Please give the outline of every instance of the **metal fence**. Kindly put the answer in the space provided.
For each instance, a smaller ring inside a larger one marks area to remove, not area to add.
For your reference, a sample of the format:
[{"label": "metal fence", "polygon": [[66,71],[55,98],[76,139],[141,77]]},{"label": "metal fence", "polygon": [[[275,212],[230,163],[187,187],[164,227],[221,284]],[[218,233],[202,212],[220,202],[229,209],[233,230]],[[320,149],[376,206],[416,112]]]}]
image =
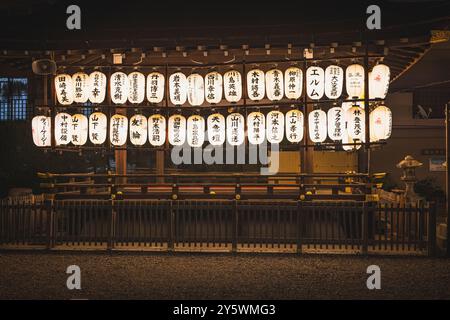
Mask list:
[{"label": "metal fence", "polygon": [[82,249],[197,251],[210,250],[237,252],[242,251],[323,252],[398,253],[423,253],[434,254],[436,231],[436,214],[433,206],[427,204],[403,207],[395,205],[353,201],[319,201],[209,200],[55,200],[42,203],[31,203],[17,204],[6,202],[0,203],[0,248],[13,248]]}]

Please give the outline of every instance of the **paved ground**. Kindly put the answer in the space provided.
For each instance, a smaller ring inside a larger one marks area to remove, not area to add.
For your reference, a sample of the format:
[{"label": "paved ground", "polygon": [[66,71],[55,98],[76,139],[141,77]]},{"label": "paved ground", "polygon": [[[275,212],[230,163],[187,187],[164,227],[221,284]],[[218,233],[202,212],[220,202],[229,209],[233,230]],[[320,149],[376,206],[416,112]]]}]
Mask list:
[{"label": "paved ground", "polygon": [[[206,254],[104,253],[54,252],[50,253],[0,252],[0,299],[68,299],[73,298],[106,299],[308,299],[450,299],[450,259],[415,257],[369,257],[325,255],[305,255],[301,256],[261,254]],[[66,267],[73,264],[80,266],[82,274],[82,290],[74,292],[66,289]],[[382,276],[382,290],[367,290],[366,285],[366,267],[372,264],[380,265]]]}]

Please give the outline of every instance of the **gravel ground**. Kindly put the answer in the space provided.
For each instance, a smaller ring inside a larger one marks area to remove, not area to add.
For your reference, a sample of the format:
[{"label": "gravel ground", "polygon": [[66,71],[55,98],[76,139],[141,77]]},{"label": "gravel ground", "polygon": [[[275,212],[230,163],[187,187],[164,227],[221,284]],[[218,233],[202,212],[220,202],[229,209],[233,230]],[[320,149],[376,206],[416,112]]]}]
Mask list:
[{"label": "gravel ground", "polygon": [[[0,252],[0,299],[7,299],[209,299],[450,299],[450,259],[415,257],[364,257],[358,256],[324,255],[236,254],[212,254],[100,253],[60,252],[43,253],[25,252]],[[81,290],[67,290],[66,285],[66,267],[73,264],[80,266],[82,275]],[[381,266],[381,290],[367,290],[366,285],[366,267],[373,264]]]}]

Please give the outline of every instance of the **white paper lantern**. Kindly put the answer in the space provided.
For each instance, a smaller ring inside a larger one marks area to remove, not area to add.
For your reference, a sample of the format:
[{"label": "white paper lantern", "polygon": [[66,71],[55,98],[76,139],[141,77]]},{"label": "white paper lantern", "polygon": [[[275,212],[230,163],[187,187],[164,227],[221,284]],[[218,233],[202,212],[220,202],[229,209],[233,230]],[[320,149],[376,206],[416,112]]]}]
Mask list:
[{"label": "white paper lantern", "polygon": [[57,99],[59,104],[64,105],[69,105],[73,103],[74,96],[73,81],[71,76],[67,74],[60,74],[56,76],[55,77],[54,81]]},{"label": "white paper lantern", "polygon": [[329,65],[325,70],[325,95],[330,99],[336,99],[340,97],[342,93],[343,83],[344,72],[342,68],[338,66],[334,65]]},{"label": "white paper lantern", "polygon": [[250,100],[254,101],[258,101],[263,99],[265,94],[265,75],[263,71],[259,69],[252,69],[254,70],[250,70],[247,74],[247,93]]},{"label": "white paper lantern", "polygon": [[274,110],[269,112],[266,117],[267,128],[266,131],[266,136],[269,143],[278,144],[276,143],[281,143],[284,137],[285,126],[284,123],[284,116],[282,112]]},{"label": "white paper lantern", "polygon": [[236,146],[240,145],[244,142],[245,134],[245,127],[244,118],[242,114],[236,113],[232,113],[227,116],[226,120],[227,142],[232,146]]},{"label": "white paper lantern", "polygon": [[187,79],[185,75],[181,72],[176,72],[169,77],[169,87],[170,99],[171,103],[177,106],[183,105],[186,102],[187,98]]},{"label": "white paper lantern", "polygon": [[151,116],[150,116],[148,120],[148,138],[151,145],[156,146],[160,146],[164,145],[166,137],[166,121],[165,117],[160,114],[155,114]]},{"label": "white paper lantern", "polygon": [[369,75],[369,99],[379,98],[383,99],[387,96],[389,86],[390,78],[390,68],[383,64],[377,64],[372,70]]},{"label": "white paper lantern", "polygon": [[88,132],[88,120],[86,116],[82,114],[74,114],[72,117],[72,130],[71,141],[73,145],[75,145],[79,146],[83,145],[87,142]]},{"label": "white paper lantern", "polygon": [[318,109],[313,111],[309,113],[308,117],[309,133],[310,140],[314,143],[320,143],[325,141],[327,137],[327,114],[322,110]]},{"label": "white paper lantern", "polygon": [[184,144],[186,137],[186,119],[183,115],[176,114],[169,117],[168,122],[168,139],[170,144],[174,146],[180,146]]},{"label": "white paper lantern", "polygon": [[205,98],[208,103],[212,104],[216,104],[220,102],[222,98],[223,86],[223,80],[222,75],[218,72],[214,71],[209,73],[205,76],[204,82],[205,82],[204,86],[205,90]]},{"label": "white paper lantern", "polygon": [[265,126],[265,115],[260,112],[251,112],[251,113],[247,115],[247,132],[248,140],[250,144],[256,145],[260,144],[264,142],[266,133]]},{"label": "white paper lantern", "polygon": [[131,117],[129,121],[129,130],[130,142],[134,145],[141,146],[145,144],[147,140],[147,119],[144,115],[138,114],[136,114]]},{"label": "white paper lantern", "polygon": [[236,70],[230,70],[224,74],[224,91],[225,99],[229,102],[233,103],[237,102],[241,99],[242,95],[242,80],[240,72]]},{"label": "white paper lantern", "polygon": [[225,126],[226,128],[225,120],[224,116],[219,113],[214,113],[216,114],[211,114],[207,119],[207,128],[208,140],[210,144],[215,146],[218,145],[222,145],[225,141]]},{"label": "white paper lantern", "polygon": [[346,130],[345,125],[345,117],[343,109],[339,107],[334,107],[329,109],[327,113],[328,131],[328,136],[329,136],[331,140],[335,141],[342,140],[342,135],[345,130]]},{"label": "white paper lantern", "polygon": [[346,90],[349,97],[354,98],[362,98],[364,95],[364,83],[365,79],[364,66],[357,64],[351,64],[346,69]]},{"label": "white paper lantern", "polygon": [[365,114],[364,109],[359,107],[355,106],[346,111],[345,117],[347,122],[347,130],[349,138],[356,140],[364,140],[365,134]]},{"label": "white paper lantern", "polygon": [[187,120],[187,141],[189,146],[194,147],[200,147],[203,145],[205,137],[205,122],[204,118],[198,115],[191,115]]},{"label": "white paper lantern", "polygon": [[121,72],[116,72],[111,75],[110,80],[110,87],[111,101],[115,104],[124,104],[127,100],[129,93],[129,81],[128,77],[125,73]]},{"label": "white paper lantern", "polygon": [[106,87],[107,79],[105,74],[99,71],[93,71],[89,76],[89,101],[92,103],[101,103],[105,100],[106,92]]},{"label": "white paper lantern", "polygon": [[284,90],[284,78],[283,73],[281,70],[277,69],[273,69],[269,71],[265,74],[266,80],[266,86],[267,96],[269,100],[274,101],[278,101],[282,99],[283,98]]},{"label": "white paper lantern", "polygon": [[342,136],[342,147],[344,151],[355,151],[361,148],[361,146],[360,144],[356,145],[348,145],[356,142],[351,138],[350,138],[347,131],[345,130],[344,129]]},{"label": "white paper lantern", "polygon": [[159,103],[163,100],[164,96],[165,79],[164,75],[158,72],[151,72],[147,77],[146,93],[147,99],[150,103]]},{"label": "white paper lantern", "polygon": [[323,97],[324,93],[324,80],[325,82],[324,70],[320,67],[312,66],[307,69],[306,74],[306,84],[307,94],[310,99],[317,100]]},{"label": "white paper lantern", "polygon": [[199,74],[195,73],[190,75],[187,78],[188,88],[187,86],[188,94],[188,99],[189,103],[193,106],[199,106],[203,103],[205,98],[204,83],[203,77]]},{"label": "white paper lantern", "polygon": [[145,92],[146,94],[145,87],[146,81],[145,77],[142,73],[138,72],[133,72],[128,75],[129,84],[129,88],[128,99],[130,103],[138,104],[143,102],[145,97]]},{"label": "white paper lantern", "polygon": [[51,146],[51,118],[46,116],[40,115],[42,116],[37,116],[33,117],[32,122],[32,135],[34,144],[39,147],[47,147]]},{"label": "white paper lantern", "polygon": [[126,116],[118,114],[116,114],[111,117],[110,122],[110,141],[112,145],[117,146],[121,146],[125,144],[127,140],[128,126],[128,120]]},{"label": "white paper lantern", "polygon": [[370,136],[371,136],[370,140],[373,141],[386,140],[391,136],[392,128],[392,112],[388,107],[384,106],[379,106],[371,112],[369,116],[370,120]]},{"label": "white paper lantern", "polygon": [[95,145],[103,144],[106,140],[107,134],[107,116],[104,114],[100,112],[93,112],[89,117],[89,138],[91,142]]},{"label": "white paper lantern", "polygon": [[304,133],[304,117],[302,111],[295,109],[293,109],[288,111],[285,115],[285,119],[286,135],[287,140],[292,143],[297,143],[302,141]]},{"label": "white paper lantern", "polygon": [[301,69],[297,67],[289,67],[289,68],[285,70],[284,79],[285,89],[284,87],[285,92],[285,96],[289,99],[297,99],[301,97],[303,86],[303,73]]},{"label": "white paper lantern", "polygon": [[70,114],[66,113],[58,113],[55,117],[55,143],[57,146],[60,145],[67,145],[71,141],[72,131],[72,118]]},{"label": "white paper lantern", "polygon": [[86,73],[82,72],[77,72],[72,76],[72,80],[74,88],[74,98],[73,98],[75,103],[86,103],[88,100],[90,92],[90,84],[89,77]]}]

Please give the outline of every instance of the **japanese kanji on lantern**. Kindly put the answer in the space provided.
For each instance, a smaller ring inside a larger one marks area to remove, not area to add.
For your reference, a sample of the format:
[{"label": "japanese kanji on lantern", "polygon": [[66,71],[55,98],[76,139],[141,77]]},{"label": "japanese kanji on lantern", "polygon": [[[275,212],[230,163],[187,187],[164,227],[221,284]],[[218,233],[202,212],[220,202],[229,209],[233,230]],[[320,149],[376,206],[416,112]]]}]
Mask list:
[{"label": "japanese kanji on lantern", "polygon": [[225,98],[228,102],[233,103],[237,102],[241,99],[242,95],[242,80],[240,72],[236,70],[230,70],[225,73],[223,77],[224,79],[224,94]]},{"label": "japanese kanji on lantern", "polygon": [[140,114],[136,114],[131,117],[129,121],[129,133],[130,141],[133,145],[140,146],[144,145],[146,143],[147,139],[147,119],[145,116]]},{"label": "japanese kanji on lantern", "polygon": [[279,111],[275,110],[269,112],[266,117],[266,136],[269,143],[278,144],[276,143],[281,143],[284,137],[284,132],[285,128],[284,123],[284,114]]},{"label": "japanese kanji on lantern", "polygon": [[129,92],[129,81],[128,77],[125,73],[121,72],[116,72],[111,75],[110,80],[110,85],[111,101],[115,104],[123,104],[127,101]]},{"label": "japanese kanji on lantern", "polygon": [[289,67],[289,68],[285,70],[284,77],[284,82],[285,86],[284,90],[285,92],[285,96],[289,99],[297,99],[301,97],[303,86],[303,73],[301,69],[297,67]]},{"label": "japanese kanji on lantern", "polygon": [[86,73],[82,72],[77,72],[72,76],[72,80],[74,88],[74,94],[73,101],[76,103],[85,103],[88,101],[89,95],[90,86],[89,85],[89,77]]},{"label": "japanese kanji on lantern", "polygon": [[230,145],[233,146],[241,145],[244,141],[245,135],[245,129],[244,116],[239,113],[232,113],[226,117],[226,122],[227,140]]},{"label": "japanese kanji on lantern", "polygon": [[342,108],[340,107],[333,107],[328,110],[327,114],[328,130],[328,135],[331,140],[335,141],[342,140],[343,131],[345,130],[345,121],[344,112]]},{"label": "japanese kanji on lantern", "polygon": [[72,104],[74,100],[73,87],[73,81],[71,76],[67,74],[60,74],[56,76],[55,75],[54,82],[57,99],[59,104],[63,105],[67,105]]},{"label": "japanese kanji on lantern", "polygon": [[324,93],[324,70],[320,67],[316,66],[312,66],[307,69],[306,74],[306,84],[307,94],[310,99],[317,100],[323,97]]},{"label": "japanese kanji on lantern", "polygon": [[181,72],[177,72],[172,74],[169,78],[169,91],[170,99],[171,103],[177,106],[183,105],[186,101],[187,99],[187,79],[185,75]]},{"label": "japanese kanji on lantern", "polygon": [[203,145],[205,137],[205,122],[204,118],[198,115],[191,115],[187,120],[187,141],[189,146],[194,147],[200,147]]},{"label": "japanese kanji on lantern", "polygon": [[166,121],[165,117],[160,114],[155,114],[151,116],[150,116],[148,120],[148,137],[149,141],[152,146],[160,146],[164,145],[166,137]]},{"label": "japanese kanji on lantern", "polygon": [[171,145],[176,146],[180,146],[184,144],[185,143],[186,135],[186,119],[184,116],[177,114],[170,116],[168,120],[168,140]]},{"label": "japanese kanji on lantern", "polygon": [[327,137],[327,114],[322,110],[318,109],[313,111],[309,113],[308,117],[309,135],[310,138],[313,143],[320,143],[325,141]]},{"label": "japanese kanji on lantern", "polygon": [[351,64],[346,69],[346,89],[347,93],[350,98],[362,98],[364,95],[364,79],[365,81],[364,66],[357,64]]},{"label": "japanese kanji on lantern", "polygon": [[76,114],[72,115],[72,124],[71,141],[73,145],[79,146],[83,145],[87,142],[88,134],[88,120],[86,116],[82,114]]},{"label": "japanese kanji on lantern", "polygon": [[208,140],[210,144],[215,146],[220,145],[222,145],[225,141],[225,119],[223,115],[219,113],[215,113],[208,116],[207,121],[207,130]]},{"label": "japanese kanji on lantern", "polygon": [[277,69],[273,69],[266,72],[265,78],[266,86],[267,98],[272,101],[278,101],[282,99],[283,98],[284,90],[284,80],[283,73],[281,70]]},{"label": "japanese kanji on lantern", "polygon": [[265,75],[263,71],[259,69],[252,69],[254,70],[250,70],[247,74],[247,92],[249,99],[253,100],[254,101],[258,101],[263,99],[265,95]]},{"label": "japanese kanji on lantern", "polygon": [[89,117],[89,139],[94,145],[98,145],[102,144],[106,141],[107,133],[107,116],[104,114],[100,112],[93,112]]},{"label": "japanese kanji on lantern", "polygon": [[215,71],[214,71],[207,74],[206,75],[204,80],[205,98],[208,103],[212,104],[216,104],[220,102],[222,98],[223,86],[223,80],[222,76],[219,72]]},{"label": "japanese kanji on lantern", "polygon": [[347,131],[349,138],[354,140],[358,140],[365,141],[365,114],[364,109],[357,106],[354,106],[346,111],[345,118],[347,122]]},{"label": "japanese kanji on lantern", "polygon": [[391,135],[392,129],[392,112],[388,107],[384,106],[379,106],[371,112],[369,116],[370,120],[370,138],[371,142],[374,141],[384,140],[388,139]]},{"label": "japanese kanji on lantern", "polygon": [[264,142],[266,132],[265,127],[265,115],[260,112],[255,111],[247,115],[247,132],[248,140],[250,144],[256,145],[260,144]]},{"label": "japanese kanji on lantern", "polygon": [[288,111],[285,115],[285,119],[286,135],[287,140],[292,143],[296,143],[300,142],[303,138],[304,126],[304,118],[303,113],[297,109],[293,109]]},{"label": "japanese kanji on lantern", "polygon": [[69,144],[71,140],[72,130],[72,118],[70,114],[66,113],[58,113],[55,117],[55,127],[54,131],[55,137],[55,143],[57,146],[60,145],[65,145]]},{"label": "japanese kanji on lantern", "polygon": [[128,100],[129,102],[134,104],[138,104],[143,102],[145,97],[145,87],[146,81],[145,76],[141,73],[137,71],[133,72],[128,75],[129,85]]},{"label": "japanese kanji on lantern", "polygon": [[97,103],[95,104],[101,103],[105,100],[106,92],[106,87],[107,79],[105,74],[99,71],[93,71],[89,76],[89,101],[92,103]]},{"label": "japanese kanji on lantern", "polygon": [[340,66],[334,65],[329,65],[325,70],[325,95],[330,99],[336,99],[340,97],[342,93],[343,83],[344,71]]},{"label": "japanese kanji on lantern", "polygon": [[378,98],[383,99],[386,97],[388,91],[390,78],[390,68],[383,64],[379,64],[374,67],[370,73],[369,78],[369,98],[372,99]]},{"label": "japanese kanji on lantern", "polygon": [[187,77],[187,93],[189,104],[193,106],[200,106],[204,101],[205,97],[204,86],[204,82],[203,78],[200,74],[196,73],[193,73]]},{"label": "japanese kanji on lantern", "polygon": [[118,114],[116,114],[111,117],[110,122],[110,141],[113,146],[122,146],[126,143],[127,139],[128,129],[128,120],[126,116]]},{"label": "japanese kanji on lantern", "polygon": [[33,117],[32,122],[32,135],[34,144],[39,147],[47,147],[51,146],[51,118],[43,115]]},{"label": "japanese kanji on lantern", "polygon": [[160,103],[164,98],[164,93],[165,79],[164,75],[158,72],[152,72],[147,76],[146,93],[147,100],[151,103]]}]

